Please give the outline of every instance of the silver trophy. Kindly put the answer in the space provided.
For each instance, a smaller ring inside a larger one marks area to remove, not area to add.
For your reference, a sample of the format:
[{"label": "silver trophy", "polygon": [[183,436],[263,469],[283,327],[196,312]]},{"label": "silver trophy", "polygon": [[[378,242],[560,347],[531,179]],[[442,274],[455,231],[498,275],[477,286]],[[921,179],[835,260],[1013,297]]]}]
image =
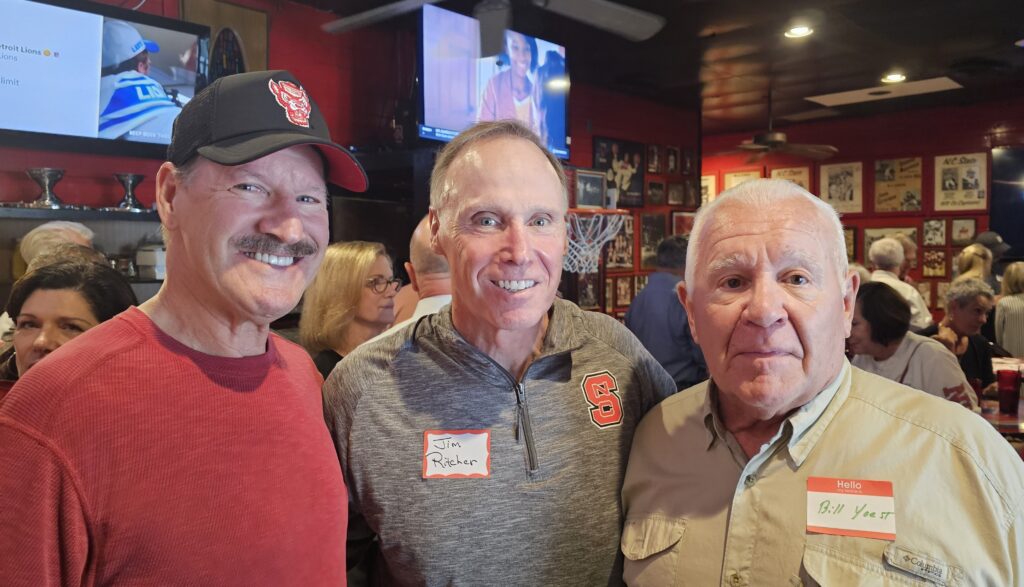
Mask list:
[{"label": "silver trophy", "polygon": [[53,191],[55,184],[62,179],[65,170],[53,168],[30,168],[26,172],[43,190],[37,199],[33,202],[22,204],[22,207],[50,209],[60,209],[73,208],[62,203]]},{"label": "silver trophy", "polygon": [[118,206],[107,209],[111,210],[137,213],[145,211],[145,209],[136,198],[134,191],[135,187],[141,183],[145,176],[140,174],[122,173],[117,173],[113,175],[121,184],[125,190],[125,194]]}]

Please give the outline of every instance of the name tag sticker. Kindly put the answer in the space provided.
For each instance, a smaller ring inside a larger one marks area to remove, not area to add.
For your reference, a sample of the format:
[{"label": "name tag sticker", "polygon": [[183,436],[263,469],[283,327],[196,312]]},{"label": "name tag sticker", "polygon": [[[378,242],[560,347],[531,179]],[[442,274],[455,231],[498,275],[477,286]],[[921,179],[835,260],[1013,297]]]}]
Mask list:
[{"label": "name tag sticker", "polygon": [[861,537],[892,541],[896,539],[896,517],[892,483],[888,481],[809,477],[807,483],[807,531],[814,533]]},{"label": "name tag sticker", "polygon": [[423,462],[423,478],[428,479],[455,478],[485,478],[490,476],[490,430],[425,430],[424,435]]}]

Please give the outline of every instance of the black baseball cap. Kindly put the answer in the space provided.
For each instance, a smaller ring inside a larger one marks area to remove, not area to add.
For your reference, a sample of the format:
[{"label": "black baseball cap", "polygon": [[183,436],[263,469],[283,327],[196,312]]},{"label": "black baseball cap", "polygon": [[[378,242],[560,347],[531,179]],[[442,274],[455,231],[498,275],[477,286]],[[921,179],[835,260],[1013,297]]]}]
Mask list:
[{"label": "black baseball cap", "polygon": [[985,231],[976,236],[974,243],[983,245],[988,248],[992,253],[994,257],[999,257],[1009,250],[1011,246],[1004,242],[1003,238],[997,233],[993,231]]},{"label": "black baseball cap", "polygon": [[219,78],[188,102],[174,122],[172,137],[167,153],[167,159],[179,167],[198,155],[223,165],[240,165],[295,145],[311,145],[319,151],[326,162],[326,181],[352,191],[365,192],[368,183],[365,171],[349,151],[331,140],[327,125],[316,104],[293,75],[283,69],[237,74]]}]

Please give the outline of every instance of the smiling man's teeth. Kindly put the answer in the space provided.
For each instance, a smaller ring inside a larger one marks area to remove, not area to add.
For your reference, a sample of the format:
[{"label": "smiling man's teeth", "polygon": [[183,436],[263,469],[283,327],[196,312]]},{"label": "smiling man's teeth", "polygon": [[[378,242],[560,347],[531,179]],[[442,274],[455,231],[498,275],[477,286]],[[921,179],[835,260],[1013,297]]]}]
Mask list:
[{"label": "smiling man's teeth", "polygon": [[532,287],[537,283],[533,280],[500,280],[496,282],[498,286],[508,291],[517,292]]},{"label": "smiling man's teeth", "polygon": [[276,266],[291,266],[295,261],[295,257],[282,257],[261,253],[244,253],[248,257],[264,263]]}]

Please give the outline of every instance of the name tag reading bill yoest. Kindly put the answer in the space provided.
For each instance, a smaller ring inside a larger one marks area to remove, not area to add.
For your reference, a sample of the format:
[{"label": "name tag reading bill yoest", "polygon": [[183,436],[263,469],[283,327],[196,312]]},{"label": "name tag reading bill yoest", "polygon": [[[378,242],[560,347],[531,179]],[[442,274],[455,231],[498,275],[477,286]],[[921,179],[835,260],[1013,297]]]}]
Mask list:
[{"label": "name tag reading bill yoest", "polygon": [[490,476],[490,430],[425,430],[424,435],[423,464],[423,478],[429,479],[446,478],[485,478]]},{"label": "name tag reading bill yoest", "polygon": [[888,481],[809,477],[807,483],[807,532],[871,538],[891,541],[896,539],[896,517],[892,483]]}]

